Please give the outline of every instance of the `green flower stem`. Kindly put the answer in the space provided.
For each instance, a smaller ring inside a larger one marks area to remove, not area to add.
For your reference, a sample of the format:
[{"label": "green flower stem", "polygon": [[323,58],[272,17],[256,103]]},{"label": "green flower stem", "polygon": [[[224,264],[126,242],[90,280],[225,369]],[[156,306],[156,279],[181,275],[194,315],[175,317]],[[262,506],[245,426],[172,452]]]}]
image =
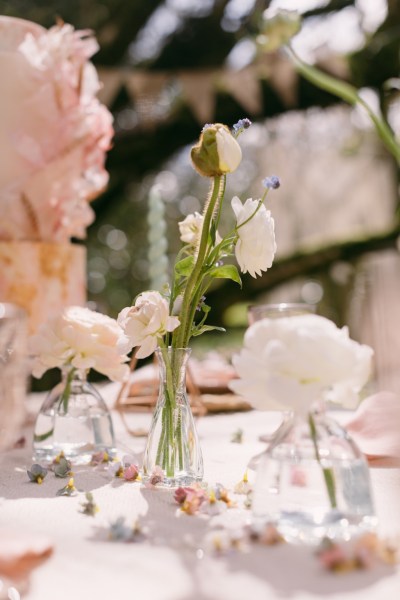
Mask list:
[{"label": "green flower stem", "polygon": [[67,413],[68,409],[69,397],[70,397],[71,387],[72,380],[77,370],[76,368],[72,367],[69,371],[66,378],[66,381],[64,389],[60,397],[60,400],[59,407],[63,406],[64,412],[65,413]]},{"label": "green flower stem", "polygon": [[204,218],[201,237],[196,260],[193,270],[188,279],[184,293],[182,303],[182,307],[180,313],[181,325],[176,329],[177,333],[173,339],[173,346],[177,348],[183,348],[187,347],[190,337],[191,329],[191,322],[189,318],[190,310],[189,310],[193,297],[193,292],[202,274],[202,270],[208,247],[208,239],[212,218],[218,202],[221,196],[221,176],[215,176],[213,181],[211,194],[205,210]]},{"label": "green flower stem", "polygon": [[390,127],[383,118],[377,116],[359,94],[357,89],[349,83],[339,80],[334,77],[324,73],[318,69],[305,63],[295,52],[291,46],[286,46],[289,56],[293,62],[296,69],[301,75],[311,83],[343,100],[353,106],[358,104],[364,108],[374,125],[378,134],[388,150],[394,157],[399,165],[400,163],[400,146],[397,142]]},{"label": "green flower stem", "polygon": [[[160,466],[165,472],[168,477],[173,477],[175,473],[175,468],[183,469],[184,460],[183,449],[182,420],[181,408],[176,401],[176,395],[179,391],[180,379],[180,375],[182,367],[180,356],[180,351],[169,353],[161,340],[159,349],[162,354],[165,368],[165,402],[162,408],[161,427],[161,432],[157,447],[156,458],[156,464]],[[176,417],[174,420],[174,411],[176,411]]]},{"label": "green flower stem", "polygon": [[333,471],[332,468],[323,467],[320,455],[318,446],[317,433],[314,419],[312,414],[309,412],[308,422],[309,420],[310,431],[315,451],[315,455],[317,460],[321,467],[323,474],[331,506],[332,509],[337,508],[336,493],[336,489]]},{"label": "green flower stem", "polygon": [[[220,220],[222,209],[223,202],[219,202],[219,204],[215,220],[215,228],[217,231]],[[221,179],[220,189],[220,193],[219,197],[222,198],[224,197],[226,185],[226,175],[223,175]]]},{"label": "green flower stem", "polygon": [[262,206],[267,195],[269,190],[267,189],[266,189],[263,194],[263,195],[259,201],[257,206],[253,213],[242,223],[236,227],[236,231],[245,225],[253,219]]}]

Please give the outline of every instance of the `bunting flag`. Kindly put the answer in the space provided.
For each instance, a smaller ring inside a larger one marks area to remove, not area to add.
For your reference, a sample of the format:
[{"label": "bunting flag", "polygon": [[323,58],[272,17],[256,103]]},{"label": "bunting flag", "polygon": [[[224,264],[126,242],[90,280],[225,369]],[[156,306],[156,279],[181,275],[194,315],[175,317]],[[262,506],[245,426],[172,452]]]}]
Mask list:
[{"label": "bunting flag", "polygon": [[256,68],[252,66],[243,69],[239,71],[228,70],[222,73],[220,78],[222,86],[227,90],[250,115],[260,115],[262,108],[262,98],[261,87],[258,73]]},{"label": "bunting flag", "polygon": [[101,89],[99,90],[98,97],[100,101],[107,106],[110,107],[113,103],[124,82],[123,73],[120,69],[110,69],[100,68],[98,71],[98,75],[101,85]]},{"label": "bunting flag", "polygon": [[215,71],[204,71],[200,72],[179,72],[177,78],[182,88],[183,98],[192,110],[199,123],[202,124],[212,121],[215,113],[215,84],[214,79],[215,75]]},{"label": "bunting flag", "polygon": [[170,79],[169,75],[165,73],[151,73],[143,71],[127,72],[124,78],[125,85],[135,104],[135,108],[138,114],[138,118],[141,125],[150,126],[161,119],[159,118],[164,116],[160,110],[160,95]]},{"label": "bunting flag", "polygon": [[110,107],[123,85],[132,99],[139,122],[142,127],[150,127],[169,117],[171,103],[160,101],[168,86],[173,86],[179,90],[179,94],[190,108],[200,124],[213,121],[215,112],[216,95],[221,88],[227,91],[243,108],[245,113],[254,116],[262,114],[263,102],[261,84],[261,79],[266,78],[282,99],[285,105],[289,107],[296,104],[298,76],[289,60],[279,55],[260,57],[256,62],[238,71],[227,69],[158,72],[123,69],[99,69],[99,78],[102,83],[102,88],[99,93],[99,99]]},{"label": "bunting flag", "polygon": [[270,81],[271,85],[288,108],[295,106],[297,104],[298,76],[291,63],[277,54],[271,56],[266,72],[267,74],[267,79]]}]

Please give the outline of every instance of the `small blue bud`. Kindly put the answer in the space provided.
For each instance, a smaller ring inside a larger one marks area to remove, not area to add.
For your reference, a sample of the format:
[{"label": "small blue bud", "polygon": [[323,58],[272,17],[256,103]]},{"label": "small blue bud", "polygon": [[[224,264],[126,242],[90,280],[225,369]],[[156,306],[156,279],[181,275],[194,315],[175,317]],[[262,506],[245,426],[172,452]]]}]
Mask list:
[{"label": "small blue bud", "polygon": [[268,189],[278,189],[280,186],[280,181],[279,177],[275,176],[269,176],[271,177],[266,177],[262,182],[263,186]]},{"label": "small blue bud", "polygon": [[249,118],[243,118],[245,119],[240,119],[237,123],[233,125],[233,130],[236,135],[245,129],[246,129],[250,127],[252,123]]}]

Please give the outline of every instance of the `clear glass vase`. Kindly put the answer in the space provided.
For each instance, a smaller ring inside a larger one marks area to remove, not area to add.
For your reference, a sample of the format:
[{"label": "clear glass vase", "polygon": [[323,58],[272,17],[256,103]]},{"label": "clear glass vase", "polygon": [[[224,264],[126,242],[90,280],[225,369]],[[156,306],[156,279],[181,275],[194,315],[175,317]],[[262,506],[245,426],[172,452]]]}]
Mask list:
[{"label": "clear glass vase", "polygon": [[286,541],[315,544],[327,537],[331,539],[348,539],[361,532],[373,530],[377,526],[370,486],[369,470],[365,458],[344,429],[337,423],[326,416],[322,409],[304,416],[294,415],[279,432],[259,461],[252,503],[252,518],[254,530],[259,531],[268,523],[274,523]]},{"label": "clear glass vase", "polygon": [[163,478],[161,485],[168,487],[186,486],[202,480],[203,476],[203,463],[202,454],[186,389],[186,368],[191,349],[169,348],[167,349],[157,349],[156,354],[159,363],[160,373],[159,394],[148,437],[144,456],[143,469],[144,481],[150,479],[156,467],[163,469]]},{"label": "clear glass vase", "polygon": [[49,393],[40,410],[36,420],[33,443],[34,459],[39,462],[50,462],[61,452],[74,464],[87,464],[91,459],[93,454],[100,451],[107,450],[112,453],[114,451],[115,441],[112,421],[110,413],[103,399],[99,393],[87,380],[87,374],[85,370],[70,369],[63,371],[61,382]]}]

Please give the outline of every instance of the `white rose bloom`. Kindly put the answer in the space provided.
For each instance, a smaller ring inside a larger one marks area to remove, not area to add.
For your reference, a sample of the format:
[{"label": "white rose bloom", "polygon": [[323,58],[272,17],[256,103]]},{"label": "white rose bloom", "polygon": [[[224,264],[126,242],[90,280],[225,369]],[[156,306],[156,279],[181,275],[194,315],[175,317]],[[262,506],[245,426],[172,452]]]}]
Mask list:
[{"label": "white rose bloom", "polygon": [[177,328],[180,324],[179,318],[173,316],[169,316],[169,309],[168,302],[156,291],[148,291],[139,295],[135,302],[134,306],[123,309],[118,316],[117,321],[122,328],[129,339],[131,347],[140,347],[136,354],[136,358],[145,358],[154,352],[157,347],[159,338],[163,337],[167,332],[171,332]]},{"label": "white rose bloom", "polygon": [[362,345],[350,339],[346,327],[339,329],[332,321],[317,315],[301,315],[292,317],[272,319],[264,319],[253,324],[246,332],[243,350],[232,360],[240,379],[231,381],[230,386],[232,390],[245,396],[254,407],[261,410],[292,410],[305,413],[313,402],[323,397],[329,391],[344,404],[352,403],[354,397],[365,384],[370,374],[373,351],[369,346]]},{"label": "white rose bloom", "polygon": [[224,173],[230,173],[236,170],[240,163],[242,158],[242,152],[239,144],[229,131],[223,126],[219,126],[215,135],[217,146],[219,165],[220,170]]},{"label": "white rose bloom", "polygon": [[192,246],[196,246],[200,238],[202,230],[204,218],[201,214],[197,212],[187,215],[184,220],[178,223],[180,232],[180,237],[181,241]]},{"label": "white rose bloom", "polygon": [[106,315],[78,306],[72,306],[65,309],[62,314],[51,319],[41,326],[37,334],[30,339],[30,352],[35,357],[32,372],[35,377],[41,377],[47,369],[57,367],[70,366],[80,369],[94,369],[115,381],[123,379],[129,372],[128,366],[124,364],[128,359],[129,341],[116,321]]},{"label": "white rose bloom", "polygon": [[[253,277],[260,275],[272,265],[276,250],[276,246],[274,228],[274,221],[270,213],[263,204],[253,218],[247,223],[238,229],[238,240],[235,247],[235,255],[241,270],[244,273],[248,272]],[[250,198],[243,205],[236,195],[232,200],[231,204],[237,220],[237,226],[242,225],[255,211],[259,202]]]}]

